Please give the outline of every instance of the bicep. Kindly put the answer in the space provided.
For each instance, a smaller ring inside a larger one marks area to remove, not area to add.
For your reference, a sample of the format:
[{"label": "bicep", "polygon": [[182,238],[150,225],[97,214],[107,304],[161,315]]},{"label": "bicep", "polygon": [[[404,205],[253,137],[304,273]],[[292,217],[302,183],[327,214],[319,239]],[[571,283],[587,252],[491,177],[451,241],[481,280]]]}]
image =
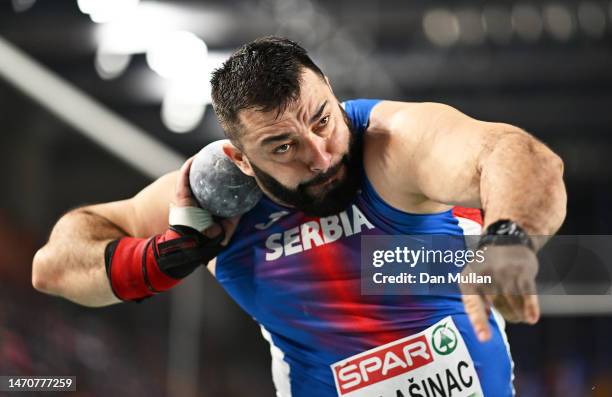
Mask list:
[{"label": "bicep", "polygon": [[99,214],[104,217],[122,229],[130,236],[143,238],[164,232],[168,226],[168,216],[169,206],[173,197],[176,181],[177,172],[172,172],[161,177],[146,187],[133,197],[129,199],[89,206],[83,209]]}]

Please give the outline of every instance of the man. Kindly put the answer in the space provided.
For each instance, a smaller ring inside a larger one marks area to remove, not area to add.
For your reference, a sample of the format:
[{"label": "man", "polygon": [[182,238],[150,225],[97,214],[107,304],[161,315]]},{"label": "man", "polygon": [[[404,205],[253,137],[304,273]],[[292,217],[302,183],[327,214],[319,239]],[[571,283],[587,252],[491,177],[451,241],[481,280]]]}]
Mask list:
[{"label": "man", "polygon": [[[363,100],[338,102],[328,80],[300,46],[286,39],[267,37],[242,46],[212,75],[213,103],[218,117],[231,143],[224,146],[225,153],[245,174],[255,177],[265,195],[255,208],[238,219],[226,219],[204,231],[200,225],[205,213],[195,205],[187,184],[191,159],[178,171],[162,177],[131,199],[79,208],[61,217],[46,244],[34,257],[33,284],[38,289],[89,306],[104,306],[126,300],[140,300],[169,289],[205,261],[229,294],[262,325],[262,332],[271,345],[274,379],[278,396],[363,396],[512,395],[512,365],[505,339],[503,320],[491,306],[511,321],[534,323],[540,318],[537,297],[533,294],[539,246],[528,235],[554,235],[565,217],[566,198],[560,158],[526,132],[507,124],[477,121],[443,104]],[[364,235],[436,234],[462,236],[468,228],[479,233],[482,224],[485,261],[478,273],[492,275],[495,284],[487,291],[466,288],[462,300],[454,296],[381,296],[360,294],[360,238]],[[484,224],[479,212],[464,207],[483,209]]]}]

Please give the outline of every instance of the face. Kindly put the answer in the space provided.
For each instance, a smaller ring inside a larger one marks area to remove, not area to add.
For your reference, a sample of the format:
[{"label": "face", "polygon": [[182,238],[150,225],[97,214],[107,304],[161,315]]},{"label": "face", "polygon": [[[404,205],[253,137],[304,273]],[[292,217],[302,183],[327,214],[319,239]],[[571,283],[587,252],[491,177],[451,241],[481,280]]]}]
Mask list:
[{"label": "face", "polygon": [[239,115],[244,132],[240,140],[242,150],[227,144],[225,152],[245,174],[255,177],[261,189],[272,199],[284,205],[297,208],[310,216],[326,216],[340,212],[350,204],[359,188],[361,167],[361,140],[352,133],[349,120],[332,92],[328,82],[310,70],[306,70],[302,77],[300,98],[278,116],[276,111],[262,112],[255,110],[242,110]]}]

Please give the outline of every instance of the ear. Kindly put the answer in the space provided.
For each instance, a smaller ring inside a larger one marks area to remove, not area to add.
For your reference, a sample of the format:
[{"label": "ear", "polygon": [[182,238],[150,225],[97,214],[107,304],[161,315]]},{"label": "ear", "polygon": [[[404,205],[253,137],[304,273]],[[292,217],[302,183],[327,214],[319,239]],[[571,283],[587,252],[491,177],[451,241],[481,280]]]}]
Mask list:
[{"label": "ear", "polygon": [[254,176],[254,173],[247,158],[241,150],[235,146],[230,142],[226,142],[222,147],[223,151],[228,158],[245,174],[252,177]]}]

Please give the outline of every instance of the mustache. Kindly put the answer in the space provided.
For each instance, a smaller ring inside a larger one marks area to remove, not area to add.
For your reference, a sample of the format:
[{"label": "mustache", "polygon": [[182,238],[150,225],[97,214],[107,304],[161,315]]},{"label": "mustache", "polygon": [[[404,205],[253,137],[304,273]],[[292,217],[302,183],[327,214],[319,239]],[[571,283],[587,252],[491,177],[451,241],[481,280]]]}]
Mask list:
[{"label": "mustache", "polygon": [[325,172],[321,173],[310,180],[302,183],[298,186],[301,188],[305,188],[322,183],[329,179],[331,177],[335,175],[346,162],[345,156],[335,165],[331,167]]}]

